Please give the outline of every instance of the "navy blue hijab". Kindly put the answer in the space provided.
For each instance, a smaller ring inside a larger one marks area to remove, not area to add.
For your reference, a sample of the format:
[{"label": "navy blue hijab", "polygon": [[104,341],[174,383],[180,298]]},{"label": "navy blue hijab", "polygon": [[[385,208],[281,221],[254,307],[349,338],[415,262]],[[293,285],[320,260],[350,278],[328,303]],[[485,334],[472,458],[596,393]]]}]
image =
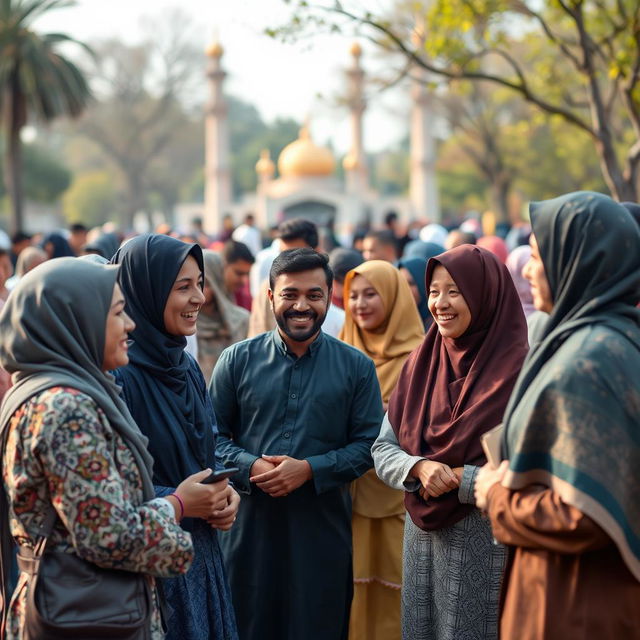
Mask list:
[{"label": "navy blue hijab", "polygon": [[425,282],[427,264],[427,260],[419,257],[401,259],[397,265],[399,269],[404,267],[409,271],[418,289],[420,296],[420,301],[418,305],[418,310],[426,330],[431,324],[433,319],[429,310],[427,302],[426,281]]},{"label": "navy blue hijab", "polygon": [[121,265],[118,280],[126,301],[126,310],[136,324],[135,330],[130,334],[134,342],[129,350],[130,364],[116,372],[116,378],[123,387],[124,396],[131,413],[141,430],[149,438],[149,450],[154,459],[154,484],[167,487],[175,487],[186,477],[207,467],[215,468],[215,420],[203,377],[196,362],[184,351],[186,337],[170,335],[165,329],[163,317],[166,303],[177,276],[187,257],[192,256],[204,273],[202,249],[196,244],[188,244],[164,235],[144,235],[132,239],[117,251],[111,262]]},{"label": "navy blue hijab", "polygon": [[53,251],[51,258],[68,257],[75,257],[75,254],[65,237],[61,234],[57,232],[51,232],[45,236],[41,244],[41,245],[44,250],[48,243],[52,243]]}]

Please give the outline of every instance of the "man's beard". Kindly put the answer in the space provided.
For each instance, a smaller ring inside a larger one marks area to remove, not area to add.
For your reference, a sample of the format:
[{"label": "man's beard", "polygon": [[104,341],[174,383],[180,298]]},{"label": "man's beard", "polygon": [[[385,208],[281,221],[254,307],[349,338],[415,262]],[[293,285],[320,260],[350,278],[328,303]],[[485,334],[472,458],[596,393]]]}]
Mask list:
[{"label": "man's beard", "polygon": [[[275,310],[272,305],[275,319],[278,326],[283,333],[293,340],[299,342],[304,342],[308,340],[319,331],[327,315],[328,307],[322,315],[319,315],[315,312],[311,310],[302,313],[291,310],[286,311],[281,314],[276,314]],[[303,330],[290,327],[286,319],[298,317],[312,318],[313,322],[312,326],[308,329]]]}]

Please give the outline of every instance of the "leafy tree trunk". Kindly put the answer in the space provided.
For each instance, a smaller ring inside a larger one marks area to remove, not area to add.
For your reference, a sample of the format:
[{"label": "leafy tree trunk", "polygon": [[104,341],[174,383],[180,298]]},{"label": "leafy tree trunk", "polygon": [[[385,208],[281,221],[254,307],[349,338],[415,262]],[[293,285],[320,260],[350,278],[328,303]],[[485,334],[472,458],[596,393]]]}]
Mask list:
[{"label": "leafy tree trunk", "polygon": [[[12,234],[23,229],[23,200],[22,177],[22,150],[20,132],[26,121],[26,114],[24,100],[21,93],[11,88],[5,96],[5,125],[6,135],[5,168],[5,184],[10,201],[12,214],[10,229]],[[17,86],[17,82],[14,80],[10,83]]]}]

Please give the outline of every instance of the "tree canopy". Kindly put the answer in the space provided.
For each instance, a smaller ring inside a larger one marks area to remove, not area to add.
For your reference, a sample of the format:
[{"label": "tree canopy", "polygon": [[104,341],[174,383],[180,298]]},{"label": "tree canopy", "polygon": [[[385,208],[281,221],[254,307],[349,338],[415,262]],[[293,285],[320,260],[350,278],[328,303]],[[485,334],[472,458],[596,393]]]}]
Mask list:
[{"label": "tree canopy", "polygon": [[398,2],[390,12],[376,14],[367,9],[367,3],[347,0],[312,3],[305,0],[289,0],[296,10],[291,23],[269,30],[275,37],[294,38],[321,30],[358,32],[391,53],[399,55],[408,73],[414,67],[431,72],[433,80],[455,81],[459,80],[486,81],[509,90],[543,113],[561,120],[586,135],[599,162],[603,177],[611,193],[619,199],[637,200],[640,163],[640,4],[635,0],[445,0]]}]

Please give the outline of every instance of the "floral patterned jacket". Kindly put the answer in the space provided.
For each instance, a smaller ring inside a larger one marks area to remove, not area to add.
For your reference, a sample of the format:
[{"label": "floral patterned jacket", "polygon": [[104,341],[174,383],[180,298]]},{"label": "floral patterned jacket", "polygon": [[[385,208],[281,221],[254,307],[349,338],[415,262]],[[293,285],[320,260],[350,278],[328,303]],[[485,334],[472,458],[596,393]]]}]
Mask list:
[{"label": "floral patterned jacket", "polygon": [[[111,429],[105,415],[90,397],[74,389],[55,387],[40,393],[21,406],[11,419],[9,438],[4,460],[4,482],[10,504],[11,533],[18,545],[33,547],[37,527],[41,524],[49,504],[53,504],[59,518],[46,546],[59,551],[74,552],[84,559],[106,568],[116,568],[161,577],[171,577],[187,572],[193,558],[192,537],[176,523],[172,506],[161,497],[143,503],[142,483],[133,455],[119,435]],[[26,575],[21,575],[11,601],[7,640],[22,638],[26,601]],[[163,638],[157,605],[152,616],[152,638]]]}]

